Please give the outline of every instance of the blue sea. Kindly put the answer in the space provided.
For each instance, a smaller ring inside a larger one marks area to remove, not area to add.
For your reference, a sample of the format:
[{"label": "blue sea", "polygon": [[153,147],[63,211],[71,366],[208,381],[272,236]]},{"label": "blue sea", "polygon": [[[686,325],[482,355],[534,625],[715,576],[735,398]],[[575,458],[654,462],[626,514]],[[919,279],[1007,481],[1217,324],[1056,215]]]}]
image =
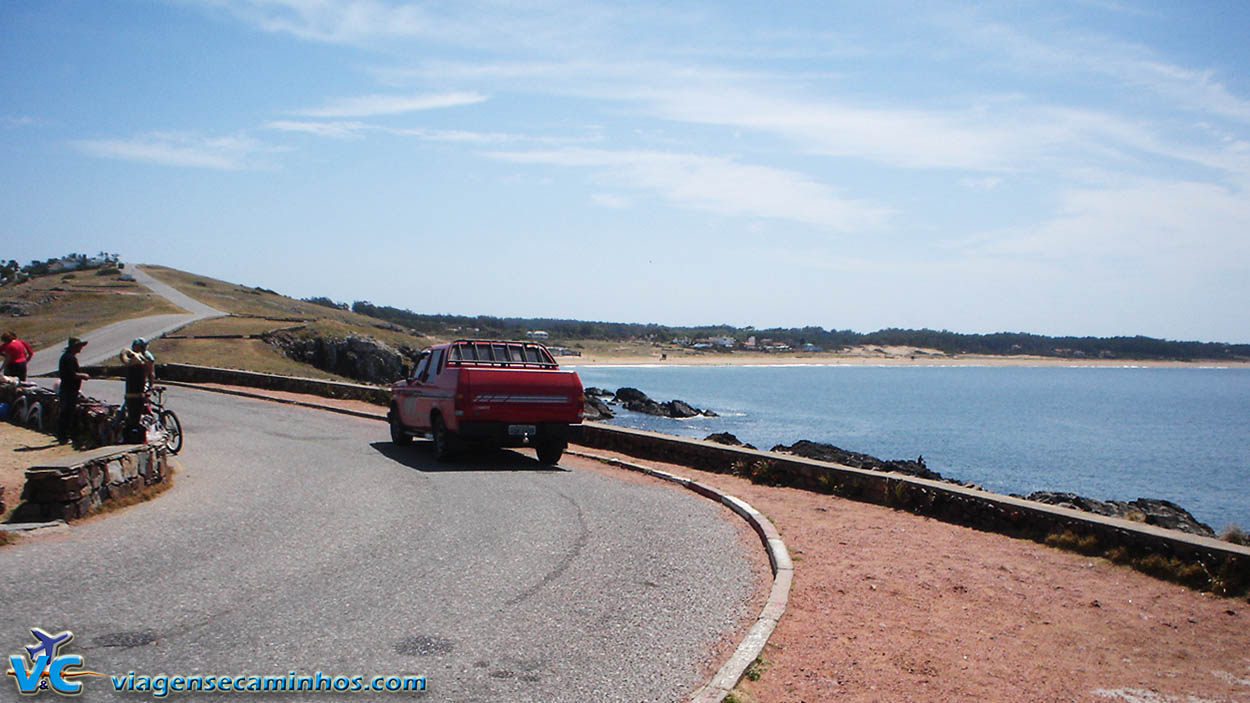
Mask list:
[{"label": "blue sea", "polygon": [[1250,368],[916,366],[577,366],[583,384],[607,389],[634,386],[660,402],[679,399],[721,415],[678,420],[619,411],[612,424],[699,438],[714,432],[729,432],[761,449],[807,439],[888,459],[923,458],[929,467],[945,477],[974,482],[993,492],[1024,494],[1038,490],[1068,491],[1100,499],[1162,498],[1175,502],[1218,531],[1233,523],[1250,529]]}]

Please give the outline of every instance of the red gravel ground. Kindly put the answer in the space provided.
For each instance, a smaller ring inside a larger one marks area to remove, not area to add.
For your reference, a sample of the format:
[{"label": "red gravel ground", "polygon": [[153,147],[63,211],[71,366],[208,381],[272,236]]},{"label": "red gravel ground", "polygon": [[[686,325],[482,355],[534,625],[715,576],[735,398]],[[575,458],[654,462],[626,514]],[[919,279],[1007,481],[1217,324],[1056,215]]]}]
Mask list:
[{"label": "red gravel ground", "polygon": [[1160,703],[1250,702],[1250,607],[1244,599],[1226,599],[1191,591],[1108,562],[886,508],[788,488],[763,487],[738,478],[620,456],[624,460],[651,466],[709,484],[749,502],[775,522],[796,563],[788,610],[765,650],[766,667],[757,681],[744,680],[735,695],[739,701],[786,703],[830,701],[1066,701]]}]

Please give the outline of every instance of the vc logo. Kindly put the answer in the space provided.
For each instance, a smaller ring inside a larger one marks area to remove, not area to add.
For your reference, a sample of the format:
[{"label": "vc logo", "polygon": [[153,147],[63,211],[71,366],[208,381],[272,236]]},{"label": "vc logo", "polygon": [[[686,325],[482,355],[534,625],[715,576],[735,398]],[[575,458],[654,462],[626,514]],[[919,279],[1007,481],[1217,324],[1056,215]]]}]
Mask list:
[{"label": "vc logo", "polygon": [[82,655],[60,654],[60,649],[72,640],[73,633],[65,630],[53,636],[39,628],[32,628],[31,633],[38,640],[37,644],[25,646],[26,655],[9,655],[10,667],[5,674],[15,677],[19,692],[23,695],[31,695],[50,689],[62,695],[76,695],[82,692],[82,684],[71,679],[86,675],[103,676],[97,672],[73,670],[69,668],[81,669],[83,662]]}]

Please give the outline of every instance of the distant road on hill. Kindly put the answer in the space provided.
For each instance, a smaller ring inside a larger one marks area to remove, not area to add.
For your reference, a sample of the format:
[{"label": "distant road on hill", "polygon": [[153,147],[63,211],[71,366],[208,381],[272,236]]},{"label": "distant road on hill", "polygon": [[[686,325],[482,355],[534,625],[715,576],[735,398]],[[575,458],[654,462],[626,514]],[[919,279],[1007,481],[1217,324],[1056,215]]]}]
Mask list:
[{"label": "distant road on hill", "polygon": [[[226,313],[194,300],[168,285],[158,281],[135,265],[127,265],[125,271],[133,276],[137,282],[147,287],[173,304],[188,311],[184,314],[164,314],[125,320],[108,325],[81,335],[89,343],[79,355],[80,364],[85,365],[102,363],[115,356],[136,337],[152,338],[202,319],[224,316]],[[65,346],[64,341],[35,353],[28,367],[28,372],[31,376],[56,373],[60,356]]]}]

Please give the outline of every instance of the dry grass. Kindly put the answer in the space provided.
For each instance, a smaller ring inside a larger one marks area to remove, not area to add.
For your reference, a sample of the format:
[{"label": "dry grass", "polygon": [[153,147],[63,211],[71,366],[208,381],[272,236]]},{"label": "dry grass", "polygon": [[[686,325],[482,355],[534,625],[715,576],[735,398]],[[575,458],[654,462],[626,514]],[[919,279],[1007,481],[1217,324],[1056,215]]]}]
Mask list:
[{"label": "dry grass", "polygon": [[57,274],[39,277],[20,284],[0,288],[0,301],[31,303],[30,316],[7,318],[3,324],[5,329],[11,329],[38,350],[58,343],[66,338],[122,320],[151,315],[185,312],[137,283],[119,280],[117,275],[98,276],[94,271],[81,271],[70,274]]},{"label": "dry grass", "polygon": [[[171,286],[192,298],[226,312],[238,315],[259,315],[280,318],[295,318],[319,320],[331,320],[367,329],[376,329],[380,321],[366,316],[301,301],[272,292],[197,275],[161,266],[143,266],[144,270],[155,278]],[[282,326],[281,322],[273,326]]]},{"label": "dry grass", "polygon": [[[302,329],[291,331],[298,337],[345,337],[352,334],[369,336],[397,348],[403,346],[421,348],[430,344],[432,340],[395,329],[376,319],[354,313],[303,302],[273,293],[159,266],[144,266],[147,272],[191,297],[234,315],[259,315],[274,318],[299,318],[300,322],[244,317],[231,317],[200,321],[179,331],[178,336],[211,335],[254,335],[282,328],[303,325]],[[153,352],[162,363],[183,363],[341,381],[351,380],[286,358],[273,347],[258,339],[161,339],[153,343]]]},{"label": "dry grass", "polygon": [[180,329],[175,334],[179,336],[210,335],[245,335],[260,334],[281,328],[286,328],[307,323],[279,322],[264,319],[248,317],[221,317],[197,321]]},{"label": "dry grass", "polygon": [[354,382],[350,379],[323,371],[309,365],[297,362],[285,357],[274,347],[261,340],[238,339],[204,340],[158,339],[152,343],[151,348],[159,363],[180,363],[328,380]]}]

